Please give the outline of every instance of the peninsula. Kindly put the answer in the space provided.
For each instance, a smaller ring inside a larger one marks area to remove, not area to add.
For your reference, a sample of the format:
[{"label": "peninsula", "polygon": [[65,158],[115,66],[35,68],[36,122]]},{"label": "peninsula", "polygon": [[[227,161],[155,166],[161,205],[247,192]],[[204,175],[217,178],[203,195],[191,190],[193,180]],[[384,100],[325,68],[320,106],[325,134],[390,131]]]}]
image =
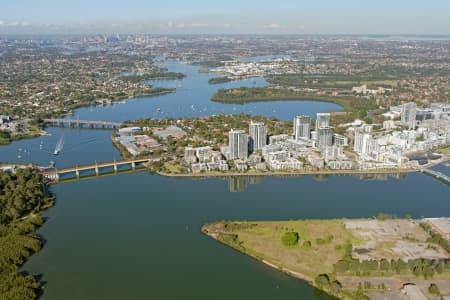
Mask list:
[{"label": "peninsula", "polygon": [[[413,102],[397,107],[391,107],[390,111],[373,117],[385,119],[380,123],[368,123],[357,118],[348,123],[341,123],[340,113],[318,113],[315,119],[309,116],[300,115],[295,117],[293,122],[264,117],[245,115],[215,115],[199,118],[159,119],[144,119],[126,122],[113,136],[113,142],[125,158],[149,158],[149,169],[162,175],[179,176],[268,175],[289,174],[293,175],[312,174],[400,173],[422,171],[431,166],[448,160],[447,150],[449,142],[446,132],[448,121],[428,119],[416,122],[416,114],[421,108],[417,108]],[[426,110],[440,117],[449,104],[436,104]],[[442,153],[435,153],[442,148]]]},{"label": "peninsula", "polygon": [[413,220],[409,219],[400,219],[380,213],[377,219],[359,219],[311,220],[256,222],[220,222],[207,224],[202,227],[202,232],[214,239],[289,275],[306,281],[313,286],[341,299],[402,299],[402,293],[407,293],[414,289],[431,300],[450,295],[450,264],[449,219],[445,218]]}]

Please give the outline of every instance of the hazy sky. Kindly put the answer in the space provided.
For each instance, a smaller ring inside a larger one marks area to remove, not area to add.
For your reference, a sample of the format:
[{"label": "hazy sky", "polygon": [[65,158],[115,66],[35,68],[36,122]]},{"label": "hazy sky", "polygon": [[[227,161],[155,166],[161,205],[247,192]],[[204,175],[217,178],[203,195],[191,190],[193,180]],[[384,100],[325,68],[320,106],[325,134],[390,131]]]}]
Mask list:
[{"label": "hazy sky", "polygon": [[223,0],[219,1],[205,0],[161,0],[157,1],[131,0],[116,1],[111,0],[0,0],[0,34],[29,33],[117,33],[127,32],[148,33],[291,33],[306,34],[310,33],[339,34],[358,33],[362,34],[393,33],[418,34],[450,34],[450,0],[312,0],[308,1],[298,0],[261,0],[257,1],[241,0]]}]

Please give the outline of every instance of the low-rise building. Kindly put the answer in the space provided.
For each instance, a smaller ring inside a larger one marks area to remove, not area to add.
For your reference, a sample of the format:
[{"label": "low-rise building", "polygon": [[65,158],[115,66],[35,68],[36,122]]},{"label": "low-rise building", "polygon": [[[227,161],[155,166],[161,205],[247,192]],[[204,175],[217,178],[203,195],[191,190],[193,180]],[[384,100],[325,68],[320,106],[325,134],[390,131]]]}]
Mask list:
[{"label": "low-rise building", "polygon": [[279,135],[274,135],[269,137],[269,144],[277,144],[281,142],[283,142],[291,138],[292,137],[286,134],[281,134]]},{"label": "low-rise building", "polygon": [[143,130],[139,127],[123,127],[125,128],[121,128],[118,130],[118,134],[122,136],[127,135],[132,135],[137,133],[141,133],[142,131]]},{"label": "low-rise building", "polygon": [[176,126],[170,125],[172,126],[169,126],[164,129],[158,130],[154,132],[154,135],[162,139],[166,139],[170,136],[178,139],[184,137],[186,134],[187,133],[180,128]]},{"label": "low-rise building", "polygon": [[284,161],[280,161],[276,160],[271,161],[270,164],[271,169],[279,171],[288,170],[298,170],[303,168],[303,163],[298,160],[294,158],[289,158]]},{"label": "low-rise building", "polygon": [[208,171],[208,165],[205,163],[195,163],[191,165],[191,169],[193,173],[197,173],[204,172]]},{"label": "low-rise building", "polygon": [[348,138],[345,136],[338,134],[334,133],[333,136],[334,145],[343,147],[344,146],[348,146]]}]

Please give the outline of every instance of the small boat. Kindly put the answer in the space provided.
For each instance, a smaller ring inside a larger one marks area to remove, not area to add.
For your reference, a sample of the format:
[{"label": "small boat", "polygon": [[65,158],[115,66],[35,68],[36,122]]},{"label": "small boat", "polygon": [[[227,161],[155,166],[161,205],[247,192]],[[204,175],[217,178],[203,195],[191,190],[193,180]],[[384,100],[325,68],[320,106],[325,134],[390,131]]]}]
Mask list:
[{"label": "small boat", "polygon": [[59,155],[59,154],[61,151],[63,147],[64,143],[64,140],[62,135],[61,137],[56,145],[55,149],[54,150],[53,155]]}]

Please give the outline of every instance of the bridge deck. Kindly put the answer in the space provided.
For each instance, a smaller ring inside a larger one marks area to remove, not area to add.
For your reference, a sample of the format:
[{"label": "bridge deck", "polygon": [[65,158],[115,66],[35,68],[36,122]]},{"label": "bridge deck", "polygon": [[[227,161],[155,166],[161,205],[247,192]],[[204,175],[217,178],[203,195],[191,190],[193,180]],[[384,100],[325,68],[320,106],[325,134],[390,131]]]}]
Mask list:
[{"label": "bridge deck", "polygon": [[450,183],[450,177],[440,172],[434,170],[428,169],[423,169],[422,172],[433,176],[437,178],[447,182],[448,183]]},{"label": "bridge deck", "polygon": [[107,126],[111,127],[119,127],[123,124],[118,122],[102,121],[89,120],[69,119],[44,119],[42,120],[46,123],[61,124],[66,124],[87,125]]},{"label": "bridge deck", "polygon": [[99,168],[118,166],[128,164],[132,164],[145,163],[151,161],[151,159],[138,159],[134,160],[127,160],[108,162],[78,166],[68,168],[58,169],[55,171],[59,174],[67,173],[72,172],[87,170]]}]

